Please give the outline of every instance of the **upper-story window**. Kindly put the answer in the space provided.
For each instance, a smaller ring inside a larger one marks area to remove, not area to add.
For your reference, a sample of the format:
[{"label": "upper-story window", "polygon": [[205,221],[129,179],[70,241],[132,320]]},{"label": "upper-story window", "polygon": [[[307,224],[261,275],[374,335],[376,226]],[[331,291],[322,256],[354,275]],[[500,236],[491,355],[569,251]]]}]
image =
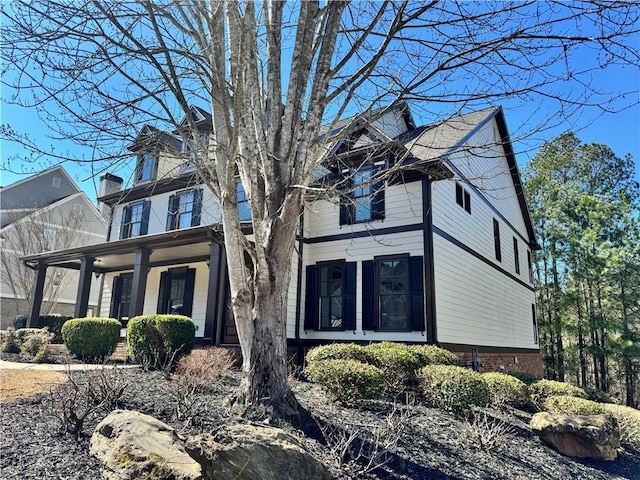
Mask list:
[{"label": "upper-story window", "polygon": [[533,271],[532,261],[532,257],[531,253],[528,249],[527,252],[527,258],[528,276],[529,282],[532,283],[534,282]]},{"label": "upper-story window", "polygon": [[130,238],[147,234],[148,230],[149,215],[150,209],[150,201],[142,201],[125,206],[123,211],[120,234],[120,238],[123,239]]},{"label": "upper-story window", "polygon": [[471,198],[469,192],[459,183],[455,183],[456,193],[456,203],[460,206],[464,208],[464,210],[471,214]]},{"label": "upper-story window", "polygon": [[515,273],[520,275],[520,266],[519,255],[518,242],[516,237],[513,237],[514,260],[514,262]]},{"label": "upper-story window", "polygon": [[202,205],[202,189],[189,189],[170,196],[169,200],[166,230],[170,230],[186,228],[200,225]]},{"label": "upper-story window", "polygon": [[146,153],[138,156],[137,160],[136,169],[136,183],[139,182],[154,180],[156,177],[158,158],[155,154]]},{"label": "upper-story window", "polygon": [[249,202],[249,199],[244,189],[244,187],[240,179],[236,177],[236,190],[238,206],[239,218],[240,221],[252,221],[252,214]]},{"label": "upper-story window", "polygon": [[381,167],[370,165],[347,173],[350,177],[347,183],[351,193],[343,197],[341,201],[340,222],[341,225],[359,223],[374,220],[384,219],[385,199],[385,195],[384,182],[375,182],[375,176]]},{"label": "upper-story window", "polygon": [[493,221],[494,248],[495,253],[495,257],[497,261],[501,261],[501,249],[500,232],[500,228],[499,221],[494,218]]},{"label": "upper-story window", "polygon": [[183,142],[183,153],[186,157],[180,168],[181,173],[194,170],[196,166],[195,162],[198,152],[202,153],[204,150],[204,146],[208,145],[210,133],[209,131],[200,131],[198,137],[199,145],[194,145],[192,141]]}]

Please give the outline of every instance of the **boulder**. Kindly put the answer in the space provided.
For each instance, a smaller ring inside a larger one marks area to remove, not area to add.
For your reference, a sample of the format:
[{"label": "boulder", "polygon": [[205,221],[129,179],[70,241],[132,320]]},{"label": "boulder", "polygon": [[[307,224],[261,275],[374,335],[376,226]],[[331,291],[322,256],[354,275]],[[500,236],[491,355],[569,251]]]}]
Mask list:
[{"label": "boulder", "polygon": [[277,428],[251,425],[234,425],[222,427],[209,434],[203,434],[188,438],[185,446],[187,450],[202,466],[205,478],[209,480],[229,480],[233,479],[252,480],[330,480],[331,476],[325,466],[304,450],[294,437]]},{"label": "boulder", "polygon": [[532,431],[541,438],[544,443],[551,446],[564,455],[582,458],[591,458],[599,460],[615,460],[620,443],[619,431],[611,417],[607,415],[570,415],[554,414],[546,412],[539,412],[532,417],[530,424]]},{"label": "boulder", "polygon": [[150,479],[157,480],[199,480],[203,478],[200,465],[185,451],[182,440],[171,427],[154,418],[135,411],[116,410],[107,416],[95,429],[90,441],[90,452],[102,462],[104,477],[108,480]]}]

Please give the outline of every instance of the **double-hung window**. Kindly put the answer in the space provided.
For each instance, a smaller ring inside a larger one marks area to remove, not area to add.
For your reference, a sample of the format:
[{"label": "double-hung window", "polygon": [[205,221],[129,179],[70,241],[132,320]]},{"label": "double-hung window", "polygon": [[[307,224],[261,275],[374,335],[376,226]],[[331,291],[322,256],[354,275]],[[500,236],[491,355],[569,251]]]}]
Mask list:
[{"label": "double-hung window", "polygon": [[374,165],[369,165],[361,167],[355,171],[345,172],[349,177],[347,184],[350,193],[344,196],[341,201],[340,220],[340,225],[358,223],[382,219],[384,218],[384,182],[379,181],[375,182],[375,177],[381,167]]},{"label": "double-hung window", "polygon": [[305,330],[355,330],[356,262],[333,261],[307,266],[306,286]]},{"label": "double-hung window", "polygon": [[363,262],[362,283],[362,300],[363,330],[391,331],[405,331],[414,330],[425,331],[425,322],[423,258],[419,256],[413,257],[406,255],[389,256],[377,257],[373,260]]},{"label": "double-hung window", "polygon": [[141,182],[147,181],[154,180],[156,176],[157,165],[158,159],[155,154],[146,153],[138,156],[136,167],[136,183]]},{"label": "double-hung window", "polygon": [[181,229],[200,225],[201,220],[202,198],[202,189],[189,189],[170,196],[169,201],[167,221],[167,230]]},{"label": "double-hung window", "polygon": [[500,229],[500,225],[498,220],[494,218],[493,221],[493,229],[494,245],[494,249],[495,257],[497,261],[501,262],[501,252]]},{"label": "double-hung window", "polygon": [[121,224],[120,237],[122,239],[135,237],[147,234],[148,229],[150,206],[151,201],[143,201],[124,206]]},{"label": "double-hung window", "polygon": [[236,178],[236,192],[238,205],[239,219],[241,221],[252,221],[252,214],[250,206],[249,199],[244,189],[244,187],[240,179],[241,178]]}]

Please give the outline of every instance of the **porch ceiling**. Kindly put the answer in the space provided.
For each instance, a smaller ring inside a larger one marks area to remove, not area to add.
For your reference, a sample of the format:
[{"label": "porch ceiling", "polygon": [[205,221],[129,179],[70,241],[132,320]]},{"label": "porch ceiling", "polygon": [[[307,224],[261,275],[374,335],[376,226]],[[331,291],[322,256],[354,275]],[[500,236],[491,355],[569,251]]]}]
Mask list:
[{"label": "porch ceiling", "polygon": [[92,258],[94,271],[100,273],[114,271],[120,271],[133,269],[136,252],[142,249],[150,250],[149,266],[169,265],[208,260],[210,253],[210,246],[212,242],[223,243],[222,236],[218,225],[212,225],[132,238],[64,250],[48,252],[21,257],[25,264],[33,268],[40,266],[80,269],[81,263],[84,258]]}]

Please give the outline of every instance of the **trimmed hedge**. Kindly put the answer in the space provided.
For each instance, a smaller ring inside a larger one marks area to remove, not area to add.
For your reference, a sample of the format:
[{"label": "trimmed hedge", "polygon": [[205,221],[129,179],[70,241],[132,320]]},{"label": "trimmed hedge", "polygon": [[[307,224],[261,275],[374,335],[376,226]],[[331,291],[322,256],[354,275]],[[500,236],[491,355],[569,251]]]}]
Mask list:
[{"label": "trimmed hedge", "polygon": [[415,379],[416,371],[420,365],[417,356],[413,354],[407,345],[399,343],[385,342],[368,344],[364,349],[367,355],[369,363],[377,367],[383,371],[385,375],[385,390],[393,395],[402,392],[409,382]]},{"label": "trimmed hedge", "polygon": [[622,444],[630,445],[636,448],[640,448],[640,411],[631,407],[607,403],[602,405],[606,410],[616,418],[620,432],[620,440]]},{"label": "trimmed hedge", "polygon": [[110,355],[114,352],[120,337],[121,324],[118,320],[111,318],[87,317],[85,318],[77,318],[66,321],[62,327],[62,336],[68,351],[74,356],[88,360],[101,359]]},{"label": "trimmed hedge", "polygon": [[333,343],[312,348],[307,353],[305,357],[307,362],[309,363],[326,360],[355,360],[363,363],[368,361],[367,353],[363,346],[352,343]]},{"label": "trimmed hedge", "polygon": [[418,359],[420,365],[419,368],[428,365],[434,364],[459,366],[460,362],[458,357],[454,353],[435,345],[410,345],[409,349]]},{"label": "trimmed hedge", "polygon": [[487,406],[491,400],[489,389],[481,374],[469,369],[457,366],[447,365],[427,365],[417,372],[418,379],[424,396],[431,405],[444,409],[458,412],[473,406]]},{"label": "trimmed hedge", "polygon": [[491,397],[491,403],[496,406],[509,405],[515,407],[526,407],[529,403],[529,391],[527,385],[520,380],[510,375],[495,372],[482,373],[482,377],[489,389]]},{"label": "trimmed hedge", "polygon": [[558,396],[567,395],[580,398],[586,398],[587,396],[583,389],[563,382],[543,379],[529,386],[530,397],[532,402],[537,409],[542,409],[547,398],[551,396]]},{"label": "trimmed hedge", "polygon": [[335,396],[337,400],[348,403],[352,403],[358,400],[367,399],[380,399],[383,394],[385,377],[383,371],[375,366],[349,359],[331,359],[315,361],[308,364],[305,372],[311,380],[321,385]]},{"label": "trimmed hedge", "polygon": [[595,388],[587,387],[582,387],[585,392],[587,396],[586,398],[593,401],[601,403],[605,403],[618,404],[618,400],[607,393]]},{"label": "trimmed hedge", "polygon": [[[58,344],[64,343],[61,331],[65,322],[73,318],[73,316],[53,314],[48,315],[42,315],[38,317],[37,328],[48,328],[49,332],[55,334],[51,343]],[[22,329],[26,327],[27,315],[21,314],[16,316],[13,324],[15,329]]]},{"label": "trimmed hedge", "polygon": [[189,353],[194,348],[196,327],[190,318],[182,315],[159,314],[157,315],[144,315],[135,317],[129,320],[127,327],[127,339],[130,356],[137,362],[154,367],[164,366],[168,360],[178,361],[181,356]]},{"label": "trimmed hedge", "polygon": [[518,379],[524,383],[529,386],[541,380],[541,378],[533,374],[526,372],[507,372],[507,374],[514,377]]},{"label": "trimmed hedge", "polygon": [[546,399],[543,406],[545,411],[561,414],[588,415],[596,415],[609,413],[604,405],[590,400],[569,395],[554,395],[547,398]]}]

